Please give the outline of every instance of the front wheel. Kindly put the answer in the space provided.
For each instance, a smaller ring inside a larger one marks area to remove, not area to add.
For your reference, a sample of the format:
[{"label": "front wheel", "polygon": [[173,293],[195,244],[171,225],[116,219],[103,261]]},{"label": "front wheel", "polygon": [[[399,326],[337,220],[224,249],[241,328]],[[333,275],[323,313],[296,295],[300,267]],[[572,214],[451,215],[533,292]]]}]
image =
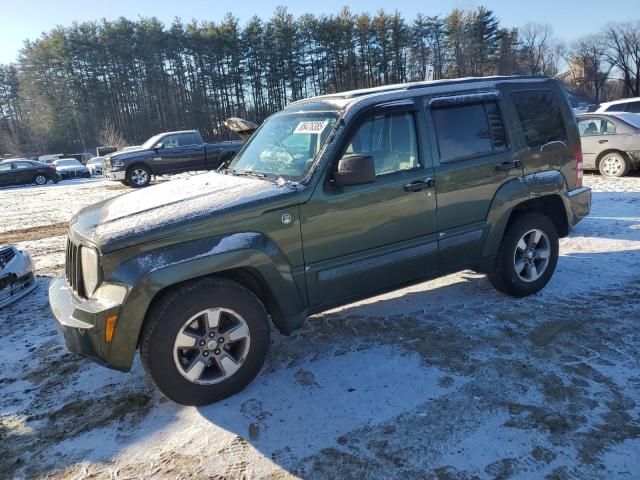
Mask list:
[{"label": "front wheel", "polygon": [[204,405],[223,399],[240,391],[253,380],[263,365],[270,343],[270,329],[266,311],[259,299],[249,290],[237,283],[220,279],[206,278],[187,283],[164,296],[149,312],[142,334],[140,353],[144,368],[160,391],[171,400],[186,405]]},{"label": "front wheel", "polygon": [[599,163],[599,170],[602,175],[608,177],[621,177],[626,175],[630,168],[629,163],[625,157],[619,153],[613,152],[605,155]]},{"label": "front wheel", "polygon": [[149,185],[151,178],[151,173],[148,167],[141,165],[135,165],[130,168],[126,171],[125,179],[128,185],[135,188],[145,187],[145,186]]},{"label": "front wheel", "polygon": [[557,265],[559,250],[558,234],[554,225],[548,217],[538,212],[531,212],[523,215],[515,220],[505,233],[493,266],[488,275],[490,281],[497,290],[515,297],[524,297],[538,292],[548,283]]}]

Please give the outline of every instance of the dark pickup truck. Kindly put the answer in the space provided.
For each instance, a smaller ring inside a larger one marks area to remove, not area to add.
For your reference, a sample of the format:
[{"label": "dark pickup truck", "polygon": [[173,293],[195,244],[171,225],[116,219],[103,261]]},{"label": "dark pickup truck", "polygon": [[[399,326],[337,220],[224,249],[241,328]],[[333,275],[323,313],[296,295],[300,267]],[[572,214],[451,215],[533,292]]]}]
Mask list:
[{"label": "dark pickup truck", "polygon": [[161,133],[150,138],[137,149],[115,152],[105,157],[105,170],[104,175],[109,179],[118,181],[135,188],[148,186],[152,176],[202,170],[214,170],[222,163],[232,159],[244,143],[243,141],[226,141],[214,144],[204,143],[199,132],[194,130]]}]

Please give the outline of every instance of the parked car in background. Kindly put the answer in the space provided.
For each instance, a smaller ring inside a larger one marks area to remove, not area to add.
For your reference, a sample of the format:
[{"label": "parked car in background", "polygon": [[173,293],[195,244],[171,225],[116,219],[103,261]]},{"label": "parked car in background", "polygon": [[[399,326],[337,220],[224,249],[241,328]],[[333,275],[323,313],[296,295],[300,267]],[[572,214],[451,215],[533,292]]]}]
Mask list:
[{"label": "parked car in background", "polygon": [[[80,211],[69,226],[65,273],[52,281],[48,294],[59,332],[69,349],[118,370],[130,370],[137,348],[146,372],[167,398],[189,405],[207,404],[240,391],[259,373],[269,348],[272,324],[286,335],[303,325],[306,316],[467,268],[486,273],[497,291],[520,298],[539,292],[552,277],[559,257],[559,240],[591,211],[591,189],[583,186],[580,140],[572,110],[559,81],[537,77],[489,77],[395,85],[329,95],[295,102],[267,119],[229,164],[218,172],[172,181],[103,201]],[[250,129],[234,122],[248,134]]]},{"label": "parked car in background", "polygon": [[104,157],[93,157],[88,160],[86,166],[89,170],[92,176],[98,175],[99,176],[103,175],[104,161]]},{"label": "parked car in background", "polygon": [[240,150],[243,141],[227,141],[213,144],[204,143],[199,132],[194,130],[161,133],[152,137],[136,149],[119,151],[106,156],[104,165],[105,177],[121,182],[132,187],[144,187],[149,184],[153,175],[164,175],[192,171],[211,170],[215,169],[222,163],[231,159]]},{"label": "parked car in background", "polygon": [[25,159],[12,159],[0,162],[0,186],[31,184],[44,185],[49,181],[56,183],[62,178],[53,165],[47,165],[37,161]]},{"label": "parked car in background", "polygon": [[10,245],[0,245],[0,308],[19,299],[34,289],[37,283],[34,274],[34,269],[32,261],[29,254],[25,251],[21,251],[17,247]]},{"label": "parked car in background", "polygon": [[603,103],[594,111],[598,113],[605,112],[628,112],[638,114],[640,114],[640,97],[636,97],[632,98],[622,99],[614,101]]},{"label": "parked car in background", "polygon": [[62,179],[77,178],[87,178],[91,176],[89,168],[84,165],[79,161],[75,159],[71,158],[63,158],[53,162],[57,172],[61,175]]},{"label": "parked car in background", "polygon": [[602,175],[612,177],[620,177],[626,175],[629,170],[640,167],[640,116],[632,113],[617,113],[588,113],[576,115],[577,124],[581,139],[584,163],[584,168],[588,170],[599,170]]}]

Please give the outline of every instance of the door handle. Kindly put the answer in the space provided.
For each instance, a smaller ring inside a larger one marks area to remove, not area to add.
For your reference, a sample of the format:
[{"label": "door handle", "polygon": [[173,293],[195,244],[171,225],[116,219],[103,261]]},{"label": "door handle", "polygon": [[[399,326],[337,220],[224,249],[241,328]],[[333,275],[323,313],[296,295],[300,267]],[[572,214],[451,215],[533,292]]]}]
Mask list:
[{"label": "door handle", "polygon": [[597,142],[600,144],[608,143],[608,140],[604,139],[600,140]]},{"label": "door handle", "polygon": [[435,185],[435,180],[430,177],[422,181],[417,181],[404,185],[403,189],[406,192],[417,192],[422,190],[426,188],[433,188]]},{"label": "door handle", "polygon": [[505,172],[515,168],[520,168],[521,166],[521,161],[517,160],[516,161],[512,161],[500,163],[501,164],[496,165],[495,169],[498,171],[503,171]]}]

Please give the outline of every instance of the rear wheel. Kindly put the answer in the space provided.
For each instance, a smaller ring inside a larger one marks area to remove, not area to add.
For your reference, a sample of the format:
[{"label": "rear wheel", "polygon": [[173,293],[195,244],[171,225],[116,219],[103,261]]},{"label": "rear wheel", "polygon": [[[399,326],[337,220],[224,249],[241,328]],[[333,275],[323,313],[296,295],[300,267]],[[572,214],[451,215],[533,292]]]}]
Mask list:
[{"label": "rear wheel", "polygon": [[125,178],[127,185],[136,188],[144,187],[150,184],[151,177],[151,173],[148,167],[144,165],[134,165],[127,170]]},{"label": "rear wheel", "polygon": [[37,185],[44,185],[48,182],[48,178],[46,175],[42,174],[38,174],[34,177],[33,182]]},{"label": "rear wheel", "polygon": [[621,177],[626,175],[630,168],[629,162],[627,160],[622,154],[614,152],[606,154],[599,162],[599,171],[603,176],[612,177]]},{"label": "rear wheel", "polygon": [[270,332],[267,314],[260,300],[249,290],[239,284],[227,280],[207,278],[190,282],[165,295],[150,311],[142,335],[140,350],[143,366],[155,384],[165,396],[172,400],[185,405],[202,405],[217,401],[239,392],[257,375],[263,364],[269,346]]},{"label": "rear wheel", "polygon": [[488,275],[489,280],[496,289],[504,293],[517,297],[524,297],[538,292],[547,284],[553,273],[557,264],[559,249],[558,236],[555,226],[547,216],[537,212],[532,212],[523,215],[514,221],[505,234],[503,239],[494,264]]}]

